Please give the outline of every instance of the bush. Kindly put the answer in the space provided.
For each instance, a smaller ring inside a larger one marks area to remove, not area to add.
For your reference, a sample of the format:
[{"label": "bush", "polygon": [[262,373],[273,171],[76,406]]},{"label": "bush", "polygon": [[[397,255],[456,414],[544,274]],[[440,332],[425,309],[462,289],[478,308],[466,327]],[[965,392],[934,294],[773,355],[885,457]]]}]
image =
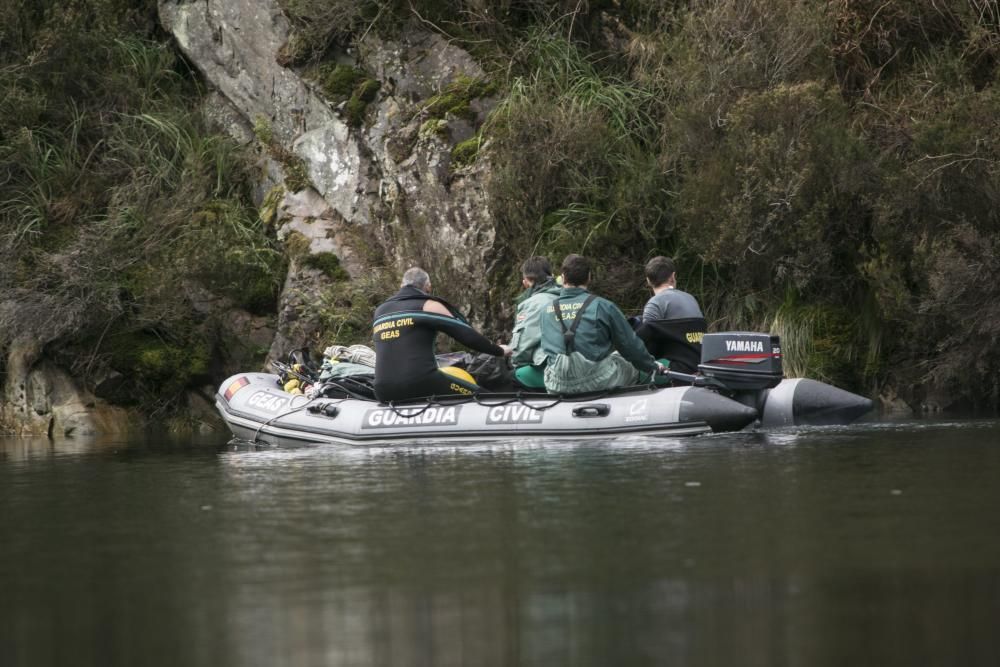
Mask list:
[{"label": "bush", "polygon": [[170,407],[187,386],[208,380],[208,361],[219,341],[213,318],[224,302],[272,313],[285,264],[250,199],[253,157],[231,141],[208,131],[196,109],[202,93],[173,50],[133,33],[144,17],[154,26],[155,3],[142,3],[144,15],[133,2],[75,2],[57,12],[22,6],[5,28],[0,83],[4,91],[0,126],[0,349],[15,336],[29,333],[84,379],[97,379],[113,369],[127,374],[145,409]]}]

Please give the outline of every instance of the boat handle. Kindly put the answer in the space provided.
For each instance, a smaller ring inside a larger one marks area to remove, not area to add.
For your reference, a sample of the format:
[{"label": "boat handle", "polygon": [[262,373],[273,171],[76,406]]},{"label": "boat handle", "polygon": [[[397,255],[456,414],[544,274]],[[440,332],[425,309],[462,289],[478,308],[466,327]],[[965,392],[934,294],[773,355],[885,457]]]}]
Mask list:
[{"label": "boat handle", "polygon": [[316,414],[321,414],[331,418],[338,416],[339,412],[339,407],[331,403],[321,403],[310,405],[306,408],[309,413]]},{"label": "boat handle", "polygon": [[604,417],[608,415],[610,411],[610,406],[607,404],[594,404],[577,407],[572,410],[572,415],[575,417],[589,418],[590,417]]}]

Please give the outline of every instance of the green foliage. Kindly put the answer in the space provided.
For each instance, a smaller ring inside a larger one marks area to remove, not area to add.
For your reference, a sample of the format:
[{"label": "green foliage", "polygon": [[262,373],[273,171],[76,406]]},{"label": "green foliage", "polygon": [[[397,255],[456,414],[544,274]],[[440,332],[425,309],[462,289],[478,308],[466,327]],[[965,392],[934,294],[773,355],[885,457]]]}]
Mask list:
[{"label": "green foliage", "polygon": [[171,408],[187,387],[211,380],[209,364],[221,344],[215,314],[227,302],[257,312],[273,312],[285,262],[250,201],[253,156],[228,139],[209,132],[196,108],[201,92],[176,53],[142,33],[155,27],[155,3],[82,0],[71,3],[5,6],[0,60],[0,236],[0,349],[15,336],[28,332],[86,381],[116,369],[130,378],[130,389],[141,407],[151,411]]},{"label": "green foliage", "polygon": [[663,198],[666,182],[648,146],[655,126],[648,113],[649,95],[634,84],[601,71],[584,53],[561,38],[536,34],[532,39],[534,71],[513,81],[510,91],[483,130],[493,141],[494,171],[489,188],[505,244],[509,244],[514,258],[540,252],[552,255],[557,263],[567,252],[590,252],[597,255],[604,286],[614,297],[623,297],[630,283],[616,281],[633,250],[647,245],[668,227],[665,213],[670,203]]},{"label": "green foliage", "polygon": [[474,162],[478,156],[482,143],[482,136],[478,134],[468,139],[457,143],[453,148],[451,152],[451,156],[455,167],[460,167],[468,165]]},{"label": "green foliage", "polygon": [[794,292],[789,290],[784,301],[778,309],[768,327],[771,332],[779,335],[782,341],[783,365],[786,377],[809,377],[840,386],[858,386],[866,370],[865,361],[858,354],[870,344],[878,345],[878,341],[864,338],[869,332],[861,318],[860,311],[852,311],[840,305],[809,303],[802,303]]},{"label": "green foliage", "polygon": [[322,348],[335,343],[344,345],[357,344],[371,345],[371,331],[372,315],[376,307],[388,296],[394,292],[397,278],[389,272],[376,269],[363,276],[352,280],[347,279],[346,273],[336,276],[331,276],[332,280],[328,287],[321,292],[319,302],[312,306],[320,324],[320,332],[316,341],[312,341],[315,347]]},{"label": "green foliage", "polygon": [[855,247],[859,239],[853,227],[864,212],[859,206],[868,186],[869,159],[860,140],[849,130],[846,109],[836,93],[811,82],[792,86],[780,85],[758,93],[748,93],[731,106],[726,125],[709,154],[685,160],[685,178],[679,190],[681,203],[677,224],[687,243],[696,248],[703,259],[722,268],[737,267],[747,274],[750,286],[782,294],[788,285],[811,296],[826,294],[832,283],[842,281],[847,266],[838,263],[855,261]]},{"label": "green foliage", "polygon": [[358,84],[365,80],[364,72],[356,68],[346,65],[329,63],[321,66],[319,71],[321,90],[335,104],[350,97]]},{"label": "green foliage", "polygon": [[496,83],[486,80],[463,76],[459,76],[454,80],[440,93],[428,99],[424,105],[423,111],[432,118],[445,118],[448,114],[468,120],[475,120],[475,114],[470,103],[476,99],[495,95],[498,89]]},{"label": "green foliage", "polygon": [[325,276],[331,280],[336,281],[345,281],[349,279],[349,276],[344,268],[343,268],[337,255],[331,252],[319,252],[305,255],[302,260],[303,264],[307,267],[319,271]]},{"label": "green foliage", "polygon": [[[372,33],[395,38],[408,26],[430,28],[485,59],[500,59],[505,52],[515,49],[522,33],[537,26],[553,25],[561,17],[568,17],[581,35],[601,34],[601,11],[615,9],[614,3],[598,2],[582,4],[574,0],[521,0],[514,2],[507,0],[279,0],[279,4],[291,20],[296,31],[295,40],[283,49],[279,62],[295,64],[308,59],[319,61],[332,49],[349,47]],[[656,14],[657,3],[652,0],[631,0],[626,4],[635,5],[637,11]]]},{"label": "green foliage", "polygon": [[162,398],[181,394],[186,388],[210,382],[210,360],[213,352],[209,341],[197,337],[168,342],[155,332],[131,332],[109,336],[110,365],[125,376],[129,390],[122,399],[140,405],[163,407]]},{"label": "green foliage", "polygon": [[380,87],[380,82],[370,79],[365,79],[356,86],[350,98],[347,102],[345,112],[348,124],[354,127],[360,127],[364,121],[364,117],[368,104],[373,101]]},{"label": "green foliage", "polygon": [[[996,111],[1000,16],[976,0],[949,4],[855,0],[822,3],[721,0],[709,3],[596,3],[624,24],[621,41],[604,41],[561,22],[522,33],[498,109],[483,129],[493,166],[489,194],[512,265],[530,253],[548,254],[555,263],[567,252],[585,252],[598,260],[598,287],[629,311],[642,305],[641,264],[651,254],[672,254],[681,268],[681,286],[699,296],[712,328],[772,328],[785,335],[791,371],[829,379],[856,389],[890,381],[948,387],[957,400],[999,406],[995,381],[1000,362],[980,349],[998,316],[974,316],[974,299],[991,300],[993,290],[980,279],[995,260],[995,236],[1000,229]],[[972,392],[958,380],[963,374],[986,392]],[[954,334],[972,329],[978,343]],[[950,300],[945,284],[964,298]],[[965,322],[956,330],[944,323]]]},{"label": "green foliage", "polygon": [[359,127],[363,124],[365,113],[369,104],[374,100],[381,85],[378,81],[368,77],[363,70],[347,65],[335,63],[322,63],[314,72],[323,93],[333,106],[345,103],[344,112],[347,123],[353,127]]}]

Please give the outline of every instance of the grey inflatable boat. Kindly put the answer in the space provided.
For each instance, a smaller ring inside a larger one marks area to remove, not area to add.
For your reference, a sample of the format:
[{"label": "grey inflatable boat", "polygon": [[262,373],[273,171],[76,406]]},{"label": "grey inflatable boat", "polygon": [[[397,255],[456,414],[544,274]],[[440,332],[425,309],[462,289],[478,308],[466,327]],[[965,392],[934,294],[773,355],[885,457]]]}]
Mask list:
[{"label": "grey inflatable boat", "polygon": [[811,379],[782,379],[779,339],[768,334],[732,332],[705,335],[698,375],[671,373],[672,379],[689,385],[668,387],[638,386],[595,395],[564,397],[541,394],[482,394],[471,397],[444,397],[409,403],[387,404],[352,396],[310,398],[285,392],[277,375],[262,373],[241,373],[228,378],[218,389],[215,405],[237,439],[282,446],[321,443],[368,445],[430,440],[471,442],[525,437],[584,439],[630,434],[657,436],[681,436],[740,430],[754,424],[765,428],[809,424],[847,424],[872,409],[871,400]]}]

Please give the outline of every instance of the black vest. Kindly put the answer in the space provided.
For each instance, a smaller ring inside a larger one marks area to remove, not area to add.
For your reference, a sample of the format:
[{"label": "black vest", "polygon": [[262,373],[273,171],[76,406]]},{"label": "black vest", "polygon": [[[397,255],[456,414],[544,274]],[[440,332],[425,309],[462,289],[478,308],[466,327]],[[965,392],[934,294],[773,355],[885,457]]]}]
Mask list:
[{"label": "black vest", "polygon": [[670,370],[687,373],[695,373],[701,358],[701,340],[707,328],[705,318],[685,318],[678,319],[643,321],[636,330],[636,334],[643,340],[647,349],[655,358],[670,360]]}]

